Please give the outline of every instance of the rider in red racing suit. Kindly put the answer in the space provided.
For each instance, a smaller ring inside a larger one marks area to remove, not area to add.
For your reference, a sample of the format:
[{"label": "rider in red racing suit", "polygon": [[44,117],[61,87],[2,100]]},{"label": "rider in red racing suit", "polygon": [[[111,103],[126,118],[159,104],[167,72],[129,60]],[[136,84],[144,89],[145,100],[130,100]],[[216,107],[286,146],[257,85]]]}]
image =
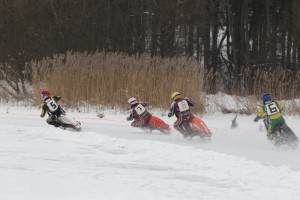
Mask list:
[{"label": "rider in red racing suit", "polygon": [[189,124],[194,117],[194,116],[190,111],[190,106],[194,106],[194,104],[190,99],[186,98],[182,98],[180,93],[179,92],[176,92],[172,93],[171,97],[174,101],[171,106],[170,112],[168,113],[168,117],[172,117],[175,113],[176,118],[177,116],[177,120],[174,124],[174,128],[180,132],[186,137],[188,133],[189,130],[190,132]]},{"label": "rider in red racing suit", "polygon": [[147,110],[145,107],[147,106],[147,104],[142,102],[138,102],[136,98],[133,97],[129,99],[128,102],[131,106],[131,112],[129,117],[127,117],[128,122],[129,121],[134,120],[131,124],[131,126],[136,127],[143,127],[147,126],[147,124],[151,116],[151,115]]}]

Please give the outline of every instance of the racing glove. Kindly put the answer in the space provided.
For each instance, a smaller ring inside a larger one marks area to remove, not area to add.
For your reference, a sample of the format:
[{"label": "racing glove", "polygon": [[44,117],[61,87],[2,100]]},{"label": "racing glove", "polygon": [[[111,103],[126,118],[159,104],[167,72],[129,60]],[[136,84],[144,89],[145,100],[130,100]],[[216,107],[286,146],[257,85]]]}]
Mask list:
[{"label": "racing glove", "polygon": [[256,117],[254,120],[254,122],[258,122],[261,117],[257,116]]},{"label": "racing glove", "polygon": [[133,119],[133,115],[131,113],[130,116],[125,119],[128,121],[134,120]]}]

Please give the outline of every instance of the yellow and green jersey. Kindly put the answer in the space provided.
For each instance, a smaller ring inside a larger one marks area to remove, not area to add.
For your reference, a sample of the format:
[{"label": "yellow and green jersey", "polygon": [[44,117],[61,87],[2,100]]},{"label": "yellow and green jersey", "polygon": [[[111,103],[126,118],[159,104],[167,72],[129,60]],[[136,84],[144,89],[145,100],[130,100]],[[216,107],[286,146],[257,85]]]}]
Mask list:
[{"label": "yellow and green jersey", "polygon": [[282,116],[281,113],[281,111],[283,108],[280,102],[274,101],[266,101],[265,104],[260,107],[260,112],[259,110],[258,116],[261,117],[265,114],[267,114],[268,115],[270,119],[276,119]]}]

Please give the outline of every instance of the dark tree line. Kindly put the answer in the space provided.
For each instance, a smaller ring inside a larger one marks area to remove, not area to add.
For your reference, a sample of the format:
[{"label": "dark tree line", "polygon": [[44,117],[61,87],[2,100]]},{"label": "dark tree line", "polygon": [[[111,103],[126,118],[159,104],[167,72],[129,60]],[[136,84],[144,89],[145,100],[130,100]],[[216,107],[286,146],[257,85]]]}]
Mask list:
[{"label": "dark tree line", "polygon": [[[290,70],[298,71],[300,66],[300,0],[294,0],[0,0],[0,58],[2,63],[6,63],[16,69],[14,72],[20,77],[24,76],[23,72],[26,62],[59,53],[63,53],[68,50],[93,52],[97,50],[107,52],[119,52],[138,55],[144,53],[149,53],[153,56],[170,57],[178,57],[185,56],[192,57],[202,63],[209,70],[213,72],[226,73],[227,78],[236,79],[235,86],[227,86],[237,88],[241,94],[246,84],[250,84],[251,80],[242,78],[245,67],[248,73],[253,74],[257,68],[280,66]],[[216,91],[216,84],[209,91]]]}]

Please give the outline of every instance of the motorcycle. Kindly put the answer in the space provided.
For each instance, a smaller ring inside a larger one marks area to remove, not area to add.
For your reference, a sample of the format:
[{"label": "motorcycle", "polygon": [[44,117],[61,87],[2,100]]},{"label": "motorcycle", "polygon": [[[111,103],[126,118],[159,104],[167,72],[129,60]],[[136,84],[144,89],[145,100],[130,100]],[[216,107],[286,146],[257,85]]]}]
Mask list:
[{"label": "motorcycle", "polygon": [[141,126],[139,127],[143,130],[147,132],[152,132],[153,130],[157,130],[163,133],[168,134],[169,134],[171,130],[169,125],[167,124],[161,119],[155,116],[151,116],[147,122],[148,123],[145,123]]},{"label": "motorcycle", "polygon": [[188,137],[191,139],[195,137],[200,137],[201,139],[208,140],[211,138],[212,134],[212,133],[204,122],[200,118],[196,117],[194,117],[190,122],[183,124],[183,128],[187,134],[186,137]]},{"label": "motorcycle", "polygon": [[[290,127],[287,126],[287,124],[281,124],[275,128],[275,132],[274,139],[269,139],[271,143],[272,143],[276,146],[287,145],[291,147],[296,148],[298,145],[298,138],[295,134]],[[262,117],[264,125],[267,131],[268,131],[269,121],[269,117],[266,115]]]},{"label": "motorcycle", "polygon": [[55,123],[56,123],[56,127],[60,127],[62,129],[67,130],[65,129],[70,129],[78,132],[81,131],[81,123],[74,118],[66,115],[65,113],[62,114],[58,117],[54,116],[56,115],[51,115],[50,111],[49,113],[48,111],[49,118],[50,116]]},{"label": "motorcycle", "polygon": [[147,124],[150,131],[151,132],[153,130],[159,130],[160,132],[169,134],[171,130],[169,125],[167,124],[161,119],[155,116],[151,116]]}]

